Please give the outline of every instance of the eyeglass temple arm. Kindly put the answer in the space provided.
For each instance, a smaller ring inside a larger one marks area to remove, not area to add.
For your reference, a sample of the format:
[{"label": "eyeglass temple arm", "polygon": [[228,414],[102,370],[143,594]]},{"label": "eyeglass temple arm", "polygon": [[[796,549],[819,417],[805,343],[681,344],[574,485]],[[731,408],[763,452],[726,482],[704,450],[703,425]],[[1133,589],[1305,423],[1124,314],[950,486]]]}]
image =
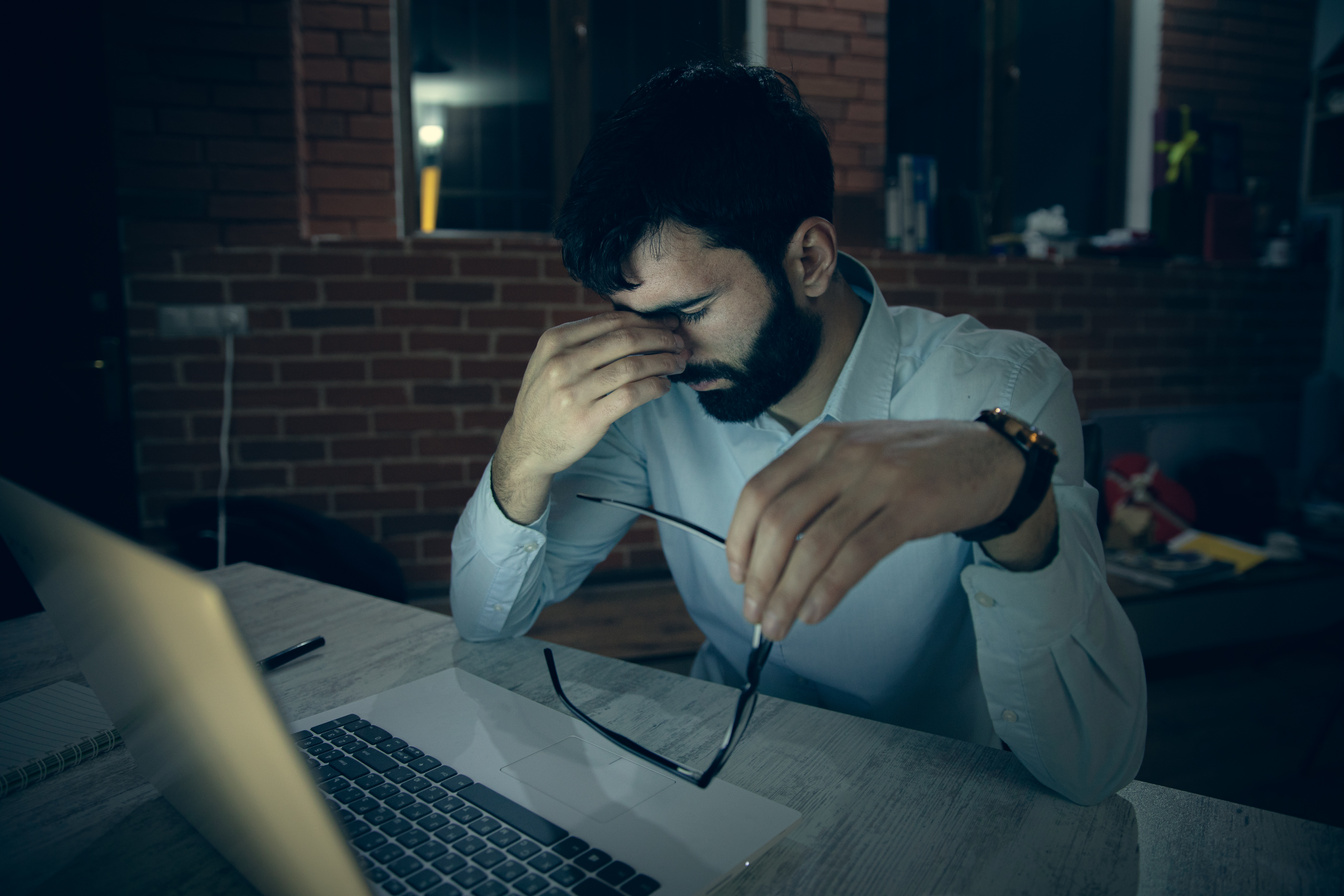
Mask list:
[{"label": "eyeglass temple arm", "polygon": [[572,714],[614,743],[648,760],[674,771],[702,788],[706,787],[713,776],[710,772],[702,774],[686,768],[678,763],[652,751],[627,737],[600,724],[581,711],[568,697],[561,686],[553,654],[550,648],[544,648],[544,654],[554,690]]}]

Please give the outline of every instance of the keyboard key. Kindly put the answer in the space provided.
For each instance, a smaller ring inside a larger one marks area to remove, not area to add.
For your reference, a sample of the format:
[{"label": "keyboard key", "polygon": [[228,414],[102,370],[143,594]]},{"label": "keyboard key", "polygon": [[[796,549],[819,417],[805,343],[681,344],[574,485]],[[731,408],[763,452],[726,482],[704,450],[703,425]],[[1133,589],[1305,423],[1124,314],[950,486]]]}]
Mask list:
[{"label": "keyboard key", "polygon": [[417,821],[417,825],[423,829],[432,832],[450,823],[447,817],[438,813],[432,813]]},{"label": "keyboard key", "polygon": [[433,786],[430,781],[422,777],[416,777],[401,784],[402,789],[410,793],[417,793]]},{"label": "keyboard key", "polygon": [[487,848],[472,857],[473,862],[488,870],[505,861],[505,854],[494,848]]},{"label": "keyboard key", "polygon": [[487,847],[486,843],[478,837],[472,836],[467,836],[453,843],[453,849],[464,855],[471,856]]},{"label": "keyboard key", "polygon": [[490,817],[483,817],[469,825],[469,830],[481,836],[485,836],[499,830],[502,826],[500,822]]},{"label": "keyboard key", "polygon": [[332,794],[333,798],[343,805],[355,802],[357,800],[364,798],[364,794],[362,790],[354,787],[347,787]]},{"label": "keyboard key", "polygon": [[353,715],[343,716],[343,717],[316,725],[311,728],[312,732],[316,734],[321,734],[325,732],[336,728],[348,722],[353,721],[359,717]]},{"label": "keyboard key", "polygon": [[396,818],[380,826],[380,830],[389,837],[395,837],[400,835],[413,828],[410,822],[401,818]]},{"label": "keyboard key", "polygon": [[418,892],[423,892],[440,883],[442,879],[438,872],[430,868],[423,868],[406,879],[406,883]]},{"label": "keyboard key", "polygon": [[357,737],[348,733],[334,733],[327,738],[332,746],[344,749],[350,745],[361,743]]},{"label": "keyboard key", "polygon": [[425,896],[462,896],[462,891],[451,883],[443,882],[426,893]]},{"label": "keyboard key", "polygon": [[383,805],[373,811],[366,814],[363,818],[370,824],[376,826],[382,825],[398,816],[392,811]]},{"label": "keyboard key", "polygon": [[423,755],[407,764],[414,770],[421,773],[427,772],[443,764],[437,758],[427,755]]},{"label": "keyboard key", "polygon": [[445,875],[452,875],[468,865],[467,861],[464,857],[454,854],[449,854],[432,862],[432,866]]},{"label": "keyboard key", "polygon": [[320,782],[324,782],[336,777],[340,776],[339,770],[329,765],[320,765],[313,772],[315,778]]},{"label": "keyboard key", "polygon": [[390,782],[384,782],[374,787],[369,788],[368,792],[372,796],[380,800],[385,800],[401,791],[397,785]]},{"label": "keyboard key", "polygon": [[420,799],[429,804],[433,804],[449,795],[443,788],[435,786],[431,786],[422,790],[415,795]]},{"label": "keyboard key", "polygon": [[395,783],[400,784],[416,776],[412,770],[398,765],[398,767],[383,773],[389,780]]},{"label": "keyboard key", "polygon": [[335,777],[322,782],[319,787],[324,793],[333,794],[346,788],[349,783],[344,777],[339,775],[339,772],[335,772]]},{"label": "keyboard key", "polygon": [[517,879],[527,874],[528,870],[525,866],[515,860],[509,859],[491,870],[493,875],[506,882],[511,883]]},{"label": "keyboard key", "polygon": [[370,725],[352,732],[359,738],[369,744],[376,744],[391,739],[392,735],[385,730],[379,727]]},{"label": "keyboard key", "polygon": [[399,811],[409,806],[417,804],[414,796],[404,793],[400,793],[396,795],[385,799],[385,804],[388,808]]},{"label": "keyboard key", "polygon": [[492,880],[482,884],[471,891],[473,896],[507,896],[508,892],[508,887],[497,881]]},{"label": "keyboard key", "polygon": [[390,875],[386,869],[375,866],[365,870],[365,876],[371,881],[375,883],[380,883],[389,879]]},{"label": "keyboard key", "polygon": [[384,779],[379,774],[370,773],[355,780],[355,784],[368,791],[385,783]]},{"label": "keyboard key", "polygon": [[416,804],[408,806],[401,810],[401,814],[409,820],[415,821],[432,813],[432,809],[427,805],[423,803],[416,803]]},{"label": "keyboard key", "polygon": [[381,804],[375,799],[371,797],[365,796],[363,798],[353,802],[348,805],[350,809],[358,814],[363,815],[376,809],[382,808]]},{"label": "keyboard key", "polygon": [[525,860],[541,851],[542,847],[530,840],[523,839],[509,847],[506,851],[510,854],[521,860]]},{"label": "keyboard key", "polygon": [[346,723],[341,726],[345,731],[355,731],[370,726],[370,722],[355,717],[355,719]]},{"label": "keyboard key", "polygon": [[498,847],[503,848],[510,846],[522,837],[516,832],[507,828],[501,828],[486,838],[488,842]]},{"label": "keyboard key", "polygon": [[371,829],[371,825],[362,820],[342,823],[346,833],[346,837],[352,839],[362,835]]},{"label": "keyboard key", "polygon": [[304,731],[293,735],[298,746],[302,749],[306,750],[311,747],[324,742],[321,737],[315,736],[309,731]]},{"label": "keyboard key", "polygon": [[473,779],[463,774],[458,774],[441,782],[441,786],[448,790],[456,793],[474,783]]},{"label": "keyboard key", "polygon": [[402,749],[406,746],[406,742],[398,738],[393,737],[376,744],[376,748],[383,753],[392,754]]},{"label": "keyboard key", "polygon": [[406,877],[414,873],[423,867],[422,861],[411,855],[404,855],[387,866],[389,871],[393,874],[399,877]]},{"label": "keyboard key", "polygon": [[455,796],[448,796],[433,804],[433,809],[446,815],[464,806],[466,802]]},{"label": "keyboard key", "polygon": [[572,865],[564,865],[559,868],[551,872],[548,876],[551,880],[563,887],[571,887],[586,876],[583,872]]},{"label": "keyboard key", "polygon": [[423,751],[412,746],[408,746],[399,752],[401,752],[409,755],[410,759],[405,761],[410,761],[425,755]]},{"label": "keyboard key", "polygon": [[601,850],[593,848],[574,859],[574,864],[581,869],[591,874],[611,862],[611,856]]},{"label": "keyboard key", "polygon": [[483,812],[473,806],[465,806],[451,813],[450,816],[453,820],[464,824],[468,824],[477,820],[483,817]]},{"label": "keyboard key", "polygon": [[467,832],[465,828],[459,825],[454,824],[450,824],[434,833],[435,838],[447,843],[451,843],[463,837],[467,836]]},{"label": "keyboard key", "polygon": [[613,861],[595,875],[598,879],[612,886],[618,886],[634,875],[636,870],[624,862]]},{"label": "keyboard key", "polygon": [[430,839],[430,835],[422,830],[417,829],[413,829],[401,835],[396,837],[396,842],[408,849],[421,845]]},{"label": "keyboard key", "polygon": [[[458,795],[469,802],[486,811],[535,840],[545,845],[552,845],[566,837],[567,831],[498,793],[478,783],[474,783],[459,791]],[[588,848],[586,842],[582,849]]]},{"label": "keyboard key", "polygon": [[442,856],[448,852],[448,847],[441,843],[431,840],[415,848],[413,851],[416,856],[425,861],[431,861]]},{"label": "keyboard key", "polygon": [[534,874],[530,874],[512,883],[514,888],[526,896],[536,896],[541,893],[550,886],[549,882],[544,878]]},{"label": "keyboard key", "polygon": [[628,896],[649,896],[662,886],[658,881],[644,874],[640,874],[620,887],[620,891]]},{"label": "keyboard key", "polygon": [[331,765],[336,768],[344,776],[352,781],[369,773],[369,768],[359,761],[349,756],[343,756],[332,761]]},{"label": "keyboard key", "polygon": [[371,748],[365,748],[350,755],[380,773],[386,773],[399,766],[396,760]]},{"label": "keyboard key", "polygon": [[425,777],[434,782],[438,783],[449,778],[453,777],[457,774],[456,770],[449,766],[443,765],[439,766],[425,772]]},{"label": "keyboard key", "polygon": [[579,837],[570,837],[562,842],[554,846],[555,852],[565,859],[573,859],[587,851],[590,845]]},{"label": "keyboard key", "polygon": [[351,841],[357,848],[363,851],[367,852],[377,848],[388,842],[387,837],[382,833],[378,831],[371,831]]},{"label": "keyboard key", "polygon": [[390,879],[382,884],[384,890],[393,896],[400,896],[398,895],[404,893],[408,890],[405,885],[399,881],[394,879]]},{"label": "keyboard key", "polygon": [[371,852],[370,856],[382,864],[387,864],[399,858],[404,855],[404,851],[401,847],[394,843],[389,843]]},{"label": "keyboard key", "polygon": [[451,877],[453,882],[465,888],[469,889],[478,885],[488,879],[487,873],[476,867],[467,867]]},{"label": "keyboard key", "polygon": [[563,859],[550,852],[544,852],[535,856],[527,862],[529,866],[542,873],[548,873],[563,864]]},{"label": "keyboard key", "polygon": [[590,876],[573,887],[573,893],[577,896],[621,896],[617,890]]}]

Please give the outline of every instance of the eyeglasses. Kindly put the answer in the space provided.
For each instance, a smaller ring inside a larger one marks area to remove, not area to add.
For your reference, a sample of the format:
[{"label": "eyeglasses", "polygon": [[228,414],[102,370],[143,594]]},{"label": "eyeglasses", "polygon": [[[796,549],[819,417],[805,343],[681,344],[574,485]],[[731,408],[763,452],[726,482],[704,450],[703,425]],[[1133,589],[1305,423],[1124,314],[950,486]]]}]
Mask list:
[{"label": "eyeglasses", "polygon": [[[561,685],[552,650],[544,649],[545,658],[555,692],[572,714],[611,742],[667,770],[671,773],[704,789],[719,772],[740,741],[754,711],[758,694],[761,673],[774,643],[763,637],[759,623],[753,630],[752,649],[748,659],[745,683],[738,697],[732,720],[718,750],[704,771],[697,772],[642,745],[592,719],[575,705],[565,693]],[[580,494],[580,498],[622,508],[659,519],[722,547],[725,541],[709,531],[681,519],[656,511],[612,499],[594,497]]]}]

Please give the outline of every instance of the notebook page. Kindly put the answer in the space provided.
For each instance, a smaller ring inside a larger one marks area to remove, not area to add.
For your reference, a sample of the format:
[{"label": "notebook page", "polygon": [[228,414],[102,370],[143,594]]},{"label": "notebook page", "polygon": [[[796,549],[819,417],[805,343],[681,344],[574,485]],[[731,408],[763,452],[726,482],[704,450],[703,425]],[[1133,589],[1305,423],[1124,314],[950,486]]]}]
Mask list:
[{"label": "notebook page", "polygon": [[67,681],[62,681],[0,703],[0,772],[18,768],[28,761],[44,757],[114,727],[94,693],[86,686]]}]

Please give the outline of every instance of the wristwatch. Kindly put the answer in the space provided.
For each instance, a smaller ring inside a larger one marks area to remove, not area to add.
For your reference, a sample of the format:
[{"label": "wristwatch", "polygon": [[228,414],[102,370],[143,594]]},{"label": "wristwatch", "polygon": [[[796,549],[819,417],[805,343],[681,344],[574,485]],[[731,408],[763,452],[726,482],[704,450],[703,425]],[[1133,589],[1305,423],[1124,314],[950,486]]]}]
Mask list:
[{"label": "wristwatch", "polygon": [[1058,459],[1058,454],[1055,442],[1039,430],[999,408],[983,411],[975,420],[986,424],[1007,439],[1023,453],[1025,467],[1015,493],[1008,506],[998,518],[983,525],[955,533],[962,539],[974,542],[982,542],[1015,532],[1039,507],[1051,485],[1051,476]]}]

